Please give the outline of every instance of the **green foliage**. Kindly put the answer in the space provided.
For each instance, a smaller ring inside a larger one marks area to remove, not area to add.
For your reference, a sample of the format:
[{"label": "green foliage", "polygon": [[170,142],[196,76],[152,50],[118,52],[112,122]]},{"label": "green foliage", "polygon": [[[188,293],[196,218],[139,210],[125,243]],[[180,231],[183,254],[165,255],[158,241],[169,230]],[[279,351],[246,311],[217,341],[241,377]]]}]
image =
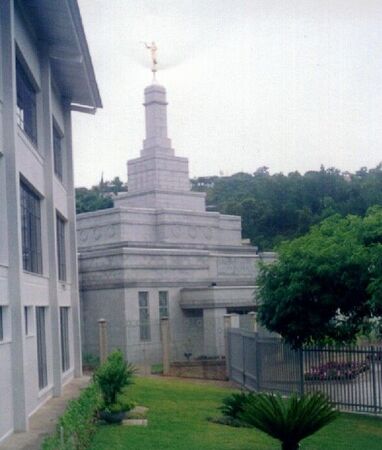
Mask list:
[{"label": "green foliage", "polygon": [[258,279],[258,293],[260,300],[258,317],[261,323],[271,331],[279,332],[293,347],[299,347],[306,343],[317,342],[321,343],[330,341],[339,343],[352,342],[359,333],[367,334],[373,326],[381,331],[381,324],[379,318],[382,314],[382,207],[375,207],[370,209],[365,217],[351,216],[343,218],[338,215],[331,216],[315,227],[306,235],[280,245],[278,261],[270,265],[262,265]]},{"label": "green foliage", "polygon": [[76,188],[76,210],[77,214],[82,213],[105,209],[113,207],[113,200],[97,189],[93,188],[89,189],[82,187],[80,188]]},{"label": "green foliage", "polygon": [[116,403],[118,396],[122,394],[123,390],[133,382],[133,376],[136,370],[133,365],[126,362],[122,353],[120,350],[116,350],[109,355],[107,361],[99,367],[94,376],[95,381],[100,387],[105,408],[108,408]]},{"label": "green foliage", "polygon": [[100,363],[100,360],[98,356],[91,353],[84,353],[82,358],[82,362],[84,369],[91,370],[93,370],[99,367]]},{"label": "green foliage", "polygon": [[100,391],[97,385],[93,383],[82,391],[78,399],[70,401],[66,410],[59,420],[55,435],[47,438],[42,445],[42,450],[84,450],[90,445],[92,437],[96,430],[96,415],[100,408],[102,403]]},{"label": "green foliage", "polygon": [[225,214],[242,215],[243,238],[250,238],[252,243],[263,250],[274,249],[279,243],[305,234],[313,224],[317,224],[327,217],[335,213],[345,216],[349,214],[364,215],[369,207],[375,205],[382,205],[382,163],[375,168],[368,170],[364,167],[354,174],[342,173],[338,169],[321,167],[320,171],[310,171],[302,175],[298,172],[292,172],[287,175],[280,173],[271,175],[266,167],[259,168],[254,174],[240,173],[227,177],[202,177],[191,180],[193,190],[207,192],[207,207]]},{"label": "green foliage", "polygon": [[266,394],[257,394],[251,401],[246,404],[242,417],[245,422],[264,432],[282,443],[282,450],[297,450],[301,440],[315,433],[323,427],[337,418],[339,413],[333,409],[327,397],[320,393],[314,393],[301,396],[293,395],[287,400],[282,399],[280,395]]},{"label": "green foliage", "polygon": [[132,401],[127,400],[124,396],[120,395],[119,397],[118,395],[116,402],[110,405],[105,409],[111,413],[113,413],[128,412],[136,406],[136,403]]},{"label": "green foliage", "polygon": [[118,193],[127,191],[127,185],[122,182],[119,177],[115,177],[112,181],[104,181],[102,178],[99,184],[89,189],[82,187],[76,188],[76,210],[77,214],[87,212],[105,209],[113,207],[113,197],[117,195]]},{"label": "green foliage", "polygon": [[224,416],[234,419],[239,419],[240,415],[244,410],[246,405],[253,400],[254,396],[253,393],[239,392],[241,393],[233,393],[227,397],[224,398],[222,402],[224,404],[219,408]]}]

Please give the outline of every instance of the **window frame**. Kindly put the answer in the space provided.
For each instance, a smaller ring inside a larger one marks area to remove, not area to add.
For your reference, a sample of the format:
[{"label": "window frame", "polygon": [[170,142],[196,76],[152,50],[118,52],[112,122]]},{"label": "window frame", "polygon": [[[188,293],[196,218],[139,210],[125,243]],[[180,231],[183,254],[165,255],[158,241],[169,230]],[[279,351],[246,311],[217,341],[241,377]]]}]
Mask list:
[{"label": "window frame", "polygon": [[24,305],[24,333],[26,337],[34,336],[35,334],[34,326],[33,311],[33,306],[29,305]]},{"label": "window frame", "polygon": [[20,198],[21,220],[22,250],[22,254],[23,270],[27,272],[42,275],[43,273],[43,259],[41,229],[42,216],[41,213],[41,198],[29,183],[22,179],[20,179]]},{"label": "window frame", "polygon": [[[161,319],[165,317],[169,318],[169,291],[160,290],[158,293],[159,313],[159,318]],[[163,294],[165,294],[164,298],[163,299]],[[163,300],[165,304],[164,306],[163,304]]]},{"label": "window frame", "polygon": [[60,282],[67,282],[67,273],[66,250],[66,228],[67,220],[56,210],[56,242],[57,264],[57,277]]},{"label": "window frame", "polygon": [[5,340],[5,322],[4,318],[5,316],[4,309],[5,309],[4,305],[0,305],[0,343],[3,343]]},{"label": "window frame", "polygon": [[66,372],[71,369],[70,344],[70,307],[66,306],[60,308],[60,334],[61,356],[61,366],[62,374]]},{"label": "window frame", "polygon": [[37,96],[38,90],[32,76],[31,75],[27,65],[19,54],[16,57],[16,93],[17,123],[19,127],[25,134],[30,142],[37,148],[38,142]]},{"label": "window frame", "polygon": [[139,333],[140,341],[150,341],[151,339],[150,319],[149,300],[149,291],[139,291],[138,294],[139,319]]},{"label": "window frame", "polygon": [[62,146],[64,136],[62,132],[55,119],[53,117],[52,124],[52,136],[53,158],[53,165],[54,173],[59,180],[63,183],[64,175],[64,169],[63,148],[63,144]]},{"label": "window frame", "polygon": [[43,306],[36,306],[35,310],[36,318],[36,334],[37,340],[36,344],[37,354],[37,362],[38,382],[39,390],[42,390],[48,386],[48,373],[47,350],[46,327],[47,307]]}]

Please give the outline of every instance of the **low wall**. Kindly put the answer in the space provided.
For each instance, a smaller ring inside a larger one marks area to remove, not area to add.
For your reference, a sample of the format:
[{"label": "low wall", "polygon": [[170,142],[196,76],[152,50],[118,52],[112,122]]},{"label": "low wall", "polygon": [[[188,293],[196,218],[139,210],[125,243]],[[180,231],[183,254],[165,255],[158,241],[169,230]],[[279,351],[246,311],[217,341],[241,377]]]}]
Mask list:
[{"label": "low wall", "polygon": [[197,361],[174,362],[170,364],[170,376],[178,377],[193,378],[216,380],[227,380],[226,371],[226,367],[225,360],[200,360]]}]

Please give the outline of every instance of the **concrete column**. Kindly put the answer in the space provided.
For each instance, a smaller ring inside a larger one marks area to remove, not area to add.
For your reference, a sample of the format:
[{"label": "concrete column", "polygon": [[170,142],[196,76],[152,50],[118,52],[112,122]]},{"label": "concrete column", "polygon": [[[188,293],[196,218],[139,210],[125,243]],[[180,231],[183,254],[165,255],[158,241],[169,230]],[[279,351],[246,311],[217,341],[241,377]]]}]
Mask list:
[{"label": "concrete column", "polygon": [[167,110],[166,91],[164,87],[157,84],[153,84],[145,88],[145,100],[144,104],[145,108],[146,138],[144,141],[144,149],[142,155],[147,152],[154,152],[159,149],[162,153],[163,151],[172,154],[171,146],[171,142],[167,135]]},{"label": "concrete column", "polygon": [[163,375],[169,375],[170,371],[170,344],[171,346],[170,340],[169,319],[166,317],[162,317],[160,323],[161,328],[162,344],[162,351],[163,371]]},{"label": "concrete column", "polygon": [[225,354],[224,345],[224,317],[226,313],[226,308],[211,308],[203,310],[203,322],[204,344],[204,351],[205,355],[210,356],[221,356]]},{"label": "concrete column", "polygon": [[41,44],[40,58],[41,74],[42,110],[42,126],[43,132],[40,140],[40,144],[44,154],[45,199],[45,208],[47,220],[47,232],[46,239],[48,251],[48,264],[44,271],[49,270],[49,297],[52,351],[53,385],[53,396],[60,396],[62,392],[61,344],[60,327],[60,313],[58,301],[58,279],[57,256],[56,221],[56,212],[54,203],[53,184],[54,171],[53,164],[53,140],[52,129],[53,123],[52,119],[51,74],[50,63],[48,53],[48,48]]},{"label": "concrete column", "polygon": [[6,177],[6,198],[8,242],[12,243],[12,248],[9,252],[8,282],[10,287],[9,292],[9,298],[11,314],[12,363],[13,422],[15,431],[26,431],[28,427],[28,420],[26,408],[25,389],[24,346],[23,323],[23,308],[21,296],[22,249],[21,240],[19,188],[19,176],[16,163],[16,86],[14,12],[14,0],[0,0],[0,29],[3,60],[2,65],[3,93],[3,146]]},{"label": "concrete column", "polygon": [[225,314],[224,317],[224,333],[225,351],[226,371],[226,375],[229,380],[230,377],[230,347],[229,343],[228,330],[231,328],[239,328],[239,316],[236,314]]},{"label": "concrete column", "polygon": [[98,320],[99,330],[99,346],[100,364],[104,363],[107,359],[108,353],[108,349],[107,328],[107,322],[106,320],[102,318]]},{"label": "concrete column", "polygon": [[76,222],[75,193],[74,186],[72,142],[72,128],[70,104],[68,100],[64,106],[64,134],[67,172],[66,177],[67,185],[68,213],[67,234],[69,241],[69,252],[67,265],[70,278],[71,300],[72,324],[74,347],[74,355],[73,359],[74,367],[74,375],[78,377],[82,376],[82,361],[81,338],[81,329],[80,306],[79,294],[78,271],[77,245]]},{"label": "concrete column", "polygon": [[253,311],[251,312],[248,313],[248,314],[250,326],[250,331],[257,332],[258,332],[257,321],[257,313]]}]

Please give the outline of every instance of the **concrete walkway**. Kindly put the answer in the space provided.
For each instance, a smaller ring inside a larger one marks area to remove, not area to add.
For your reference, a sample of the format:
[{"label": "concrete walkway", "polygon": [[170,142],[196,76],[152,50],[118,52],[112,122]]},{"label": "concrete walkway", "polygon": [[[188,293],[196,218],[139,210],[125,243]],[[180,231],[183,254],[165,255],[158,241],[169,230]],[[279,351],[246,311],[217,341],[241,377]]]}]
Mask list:
[{"label": "concrete walkway", "polygon": [[66,408],[68,401],[78,396],[80,392],[90,381],[90,377],[86,376],[74,379],[63,388],[63,396],[52,398],[45,403],[38,411],[31,416],[29,423],[29,432],[16,433],[12,435],[2,444],[0,444],[0,450],[39,450],[44,439],[48,435],[54,433],[58,417],[62,415]]}]

